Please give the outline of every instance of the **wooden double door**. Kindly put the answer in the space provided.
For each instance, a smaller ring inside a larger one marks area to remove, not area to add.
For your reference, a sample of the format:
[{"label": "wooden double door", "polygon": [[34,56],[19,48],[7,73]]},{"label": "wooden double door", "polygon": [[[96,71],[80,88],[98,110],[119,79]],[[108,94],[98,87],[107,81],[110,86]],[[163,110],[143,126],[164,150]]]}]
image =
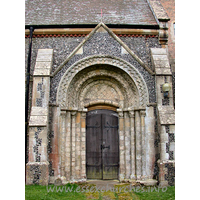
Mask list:
[{"label": "wooden double door", "polygon": [[87,179],[118,179],[119,163],[119,145],[118,122],[118,115],[115,111],[107,110],[94,110],[87,113],[86,122],[86,169]]}]

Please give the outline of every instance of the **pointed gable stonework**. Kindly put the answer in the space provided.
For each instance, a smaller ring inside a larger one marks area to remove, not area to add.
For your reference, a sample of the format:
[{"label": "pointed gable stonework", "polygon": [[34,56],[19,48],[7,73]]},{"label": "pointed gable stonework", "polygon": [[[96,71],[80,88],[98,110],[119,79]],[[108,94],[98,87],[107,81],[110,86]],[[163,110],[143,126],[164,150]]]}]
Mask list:
[{"label": "pointed gable stonework", "polygon": [[[136,55],[122,40],[113,33],[111,29],[110,29],[102,22],[100,22],[95,28],[95,29],[90,32],[90,34],[85,37],[85,38],[72,52],[58,67],[53,73],[52,76],[53,76],[59,72],[63,67],[73,56],[79,52],[86,51],[91,51],[87,53],[91,54],[89,55],[101,54],[114,55],[123,53],[125,49],[126,53],[126,54],[130,54],[140,65],[152,75],[155,73]],[[107,38],[107,37],[111,37],[112,38],[108,43]]]}]

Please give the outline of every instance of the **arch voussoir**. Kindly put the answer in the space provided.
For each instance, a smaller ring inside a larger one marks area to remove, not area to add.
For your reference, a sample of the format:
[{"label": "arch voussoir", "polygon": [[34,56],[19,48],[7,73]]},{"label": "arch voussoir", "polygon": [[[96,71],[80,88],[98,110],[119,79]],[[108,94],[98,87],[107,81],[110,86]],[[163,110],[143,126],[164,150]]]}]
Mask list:
[{"label": "arch voussoir", "polygon": [[[97,55],[93,56],[90,56],[78,61],[69,68],[67,70],[63,76],[60,82],[57,93],[57,104],[61,105],[61,107],[67,107],[68,105],[67,94],[69,90],[70,86],[71,83],[75,76],[83,70],[96,65],[104,65],[113,66],[117,68],[115,69],[120,69],[124,72],[125,76],[130,77],[130,82],[133,82],[135,86],[135,90],[137,91],[139,104],[138,106],[145,107],[148,102],[148,92],[146,84],[144,80],[141,75],[135,67],[129,63],[119,58],[111,56],[103,55]],[[85,80],[85,81],[89,80],[90,76],[86,76],[81,78]],[[98,71],[93,71],[94,75],[98,76],[98,73]],[[101,72],[102,74],[99,74],[101,77],[103,73],[103,69]],[[135,105],[129,105],[129,107],[133,106]],[[79,89],[76,88],[77,92]]]}]

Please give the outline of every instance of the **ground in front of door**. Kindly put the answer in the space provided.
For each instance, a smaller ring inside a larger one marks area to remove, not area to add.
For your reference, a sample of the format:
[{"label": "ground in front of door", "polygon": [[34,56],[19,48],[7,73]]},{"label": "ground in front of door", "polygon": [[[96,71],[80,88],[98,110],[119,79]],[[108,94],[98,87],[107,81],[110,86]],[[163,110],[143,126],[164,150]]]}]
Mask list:
[{"label": "ground in front of door", "polygon": [[88,199],[109,200],[115,199],[120,200],[133,200],[131,199],[138,200],[175,200],[175,186],[164,187],[154,186],[145,187],[136,183],[120,183],[116,180],[92,180],[84,183],[75,183],[73,184],[69,183],[65,185],[50,185],[46,186],[40,185],[26,185],[25,190],[25,199],[28,200],[56,199],[63,200],[69,199],[72,200],[86,200]]},{"label": "ground in front of door", "polygon": [[147,187],[142,185],[138,183],[121,183],[117,180],[90,180],[92,181],[87,181],[87,185],[91,185],[86,189],[86,195],[87,199],[94,199],[109,200],[113,199],[122,200],[143,200],[150,199],[154,200],[159,199],[167,200],[165,199],[171,200],[175,199],[175,188],[174,186],[170,187],[165,187],[153,186]]},{"label": "ground in front of door", "polygon": [[[89,186],[87,191],[86,192],[87,199],[100,199],[104,200],[117,199],[122,199],[126,200],[133,199],[139,199],[139,197],[138,197],[133,193],[131,191],[130,184],[128,183],[121,183],[117,180],[92,180],[86,182],[91,186]],[[131,184],[132,187],[134,185],[132,184]]]}]

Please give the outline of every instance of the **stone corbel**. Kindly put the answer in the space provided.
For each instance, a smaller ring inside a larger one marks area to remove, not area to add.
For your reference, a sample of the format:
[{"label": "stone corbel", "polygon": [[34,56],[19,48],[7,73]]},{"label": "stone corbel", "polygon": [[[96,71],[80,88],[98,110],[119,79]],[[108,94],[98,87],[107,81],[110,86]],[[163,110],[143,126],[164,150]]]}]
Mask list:
[{"label": "stone corbel", "polygon": [[159,41],[161,45],[167,45],[168,41],[168,22],[170,19],[167,14],[160,1],[158,0],[147,0],[148,3],[154,15],[156,20],[159,25],[160,30],[159,31]]}]

